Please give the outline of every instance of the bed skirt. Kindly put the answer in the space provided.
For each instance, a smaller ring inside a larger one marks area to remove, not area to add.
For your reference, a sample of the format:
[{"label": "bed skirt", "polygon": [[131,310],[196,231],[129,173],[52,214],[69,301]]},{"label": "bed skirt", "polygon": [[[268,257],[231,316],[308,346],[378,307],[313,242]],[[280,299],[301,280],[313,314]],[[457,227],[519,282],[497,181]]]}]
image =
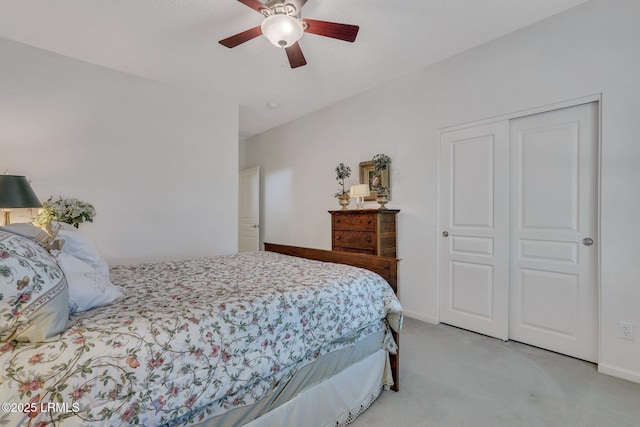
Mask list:
[{"label": "bed skirt", "polygon": [[383,330],[366,338],[355,345],[320,357],[316,361],[301,368],[291,380],[275,389],[269,396],[255,404],[233,410],[203,422],[197,427],[239,426],[262,427],[283,426],[298,427],[302,425],[313,426],[343,426],[352,421],[377,398],[381,390],[393,384],[388,352],[380,348],[384,334]]},{"label": "bed skirt", "polygon": [[[345,426],[354,420],[372,404],[379,395],[383,387],[383,376],[388,365],[388,353],[382,349],[351,367],[314,386],[272,411],[249,423],[245,427],[271,427],[275,426],[286,427],[313,426],[323,427],[336,426]],[[390,366],[387,375],[391,377]]]}]

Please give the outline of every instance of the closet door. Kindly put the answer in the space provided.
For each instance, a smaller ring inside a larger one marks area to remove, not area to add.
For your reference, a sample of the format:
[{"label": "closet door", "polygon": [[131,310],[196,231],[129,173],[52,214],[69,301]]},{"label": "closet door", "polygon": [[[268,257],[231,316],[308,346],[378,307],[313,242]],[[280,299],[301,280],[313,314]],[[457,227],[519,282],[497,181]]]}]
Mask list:
[{"label": "closet door", "polygon": [[591,103],[512,120],[510,125],[511,177],[511,210],[510,323],[509,338],[586,360],[597,362],[597,215],[598,103]]},{"label": "closet door", "polygon": [[496,123],[444,133],[440,136],[439,207],[439,256],[438,267],[440,298],[440,320],[446,323],[505,340],[508,333],[508,278],[509,258],[508,254],[509,210],[508,192],[509,188],[508,121]]}]

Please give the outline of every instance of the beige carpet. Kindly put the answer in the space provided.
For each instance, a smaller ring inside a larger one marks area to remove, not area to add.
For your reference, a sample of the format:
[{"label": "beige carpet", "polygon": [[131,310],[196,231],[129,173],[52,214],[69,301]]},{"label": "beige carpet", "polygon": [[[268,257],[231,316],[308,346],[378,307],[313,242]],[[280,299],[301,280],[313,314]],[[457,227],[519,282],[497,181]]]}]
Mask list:
[{"label": "beige carpet", "polygon": [[634,383],[597,373],[593,364],[514,342],[505,342],[444,325],[437,326],[407,318],[402,332],[401,377],[400,392],[383,392],[376,402],[350,426],[356,427],[463,426],[481,427],[518,426],[640,427],[640,384]]}]

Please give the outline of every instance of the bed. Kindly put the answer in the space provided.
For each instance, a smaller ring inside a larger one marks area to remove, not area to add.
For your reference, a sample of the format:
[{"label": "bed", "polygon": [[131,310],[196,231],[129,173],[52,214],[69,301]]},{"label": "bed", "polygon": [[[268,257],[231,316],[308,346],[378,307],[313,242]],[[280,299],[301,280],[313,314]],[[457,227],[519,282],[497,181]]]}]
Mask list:
[{"label": "bed", "polygon": [[[394,293],[397,282],[395,259],[267,244],[262,252],[110,268],[111,279],[124,293],[117,302],[73,315],[61,333],[36,342],[0,341],[0,399],[4,404],[0,413],[0,425],[91,425],[197,426],[346,425],[373,402],[382,388],[398,388],[398,333],[402,324],[402,309]],[[10,259],[10,250],[0,244],[0,258]],[[56,276],[54,268],[45,273]]]}]

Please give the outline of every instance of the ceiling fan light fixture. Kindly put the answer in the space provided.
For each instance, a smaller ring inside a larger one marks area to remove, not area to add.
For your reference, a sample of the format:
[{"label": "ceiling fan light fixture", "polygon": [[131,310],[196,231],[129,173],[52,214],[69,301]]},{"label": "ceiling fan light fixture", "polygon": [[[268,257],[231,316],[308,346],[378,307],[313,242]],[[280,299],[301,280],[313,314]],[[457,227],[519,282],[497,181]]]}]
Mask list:
[{"label": "ceiling fan light fixture", "polygon": [[264,36],[274,45],[281,48],[286,48],[297,42],[302,36],[304,32],[303,25],[299,20],[292,16],[284,14],[277,14],[266,17],[261,25],[261,29]]}]

